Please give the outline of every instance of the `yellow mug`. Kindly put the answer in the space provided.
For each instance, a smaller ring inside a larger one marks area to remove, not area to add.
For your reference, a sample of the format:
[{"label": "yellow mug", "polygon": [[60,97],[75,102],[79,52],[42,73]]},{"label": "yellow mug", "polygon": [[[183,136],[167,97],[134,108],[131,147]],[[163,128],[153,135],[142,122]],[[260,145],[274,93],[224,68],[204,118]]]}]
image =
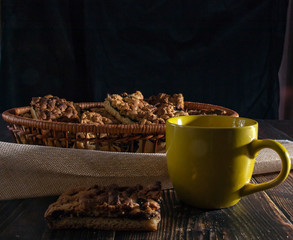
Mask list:
[{"label": "yellow mug", "polygon": [[[194,115],[192,116],[181,116],[168,119],[166,123],[166,143],[168,172],[174,188],[179,198],[184,202],[188,204],[199,208],[210,209],[226,208],[235,205],[242,197],[253,193],[271,188],[283,182],[287,177],[290,171],[291,165],[290,156],[284,146],[277,142],[270,139],[258,140],[258,125],[257,121],[246,118],[223,116],[210,116]],[[258,184],[249,183],[254,169],[255,158],[260,150],[264,148],[270,148],[277,152],[281,159],[282,163],[282,167],[278,176],[273,180]]]}]

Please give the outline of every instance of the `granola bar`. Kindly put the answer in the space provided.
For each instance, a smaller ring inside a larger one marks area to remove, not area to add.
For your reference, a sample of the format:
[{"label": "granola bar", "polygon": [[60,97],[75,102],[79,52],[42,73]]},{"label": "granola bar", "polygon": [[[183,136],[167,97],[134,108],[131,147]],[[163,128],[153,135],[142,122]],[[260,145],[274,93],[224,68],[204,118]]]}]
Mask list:
[{"label": "granola bar", "polygon": [[170,95],[165,93],[160,93],[156,96],[153,96],[149,97],[147,101],[151,104],[156,106],[164,104],[170,105],[174,107],[176,111],[177,110],[184,110],[184,98],[182,94],[181,93],[177,94]]},{"label": "granola bar", "polygon": [[80,122],[79,111],[79,107],[72,102],[66,100],[52,95],[47,95],[43,97],[33,97],[30,106],[31,104],[31,113],[32,117],[36,119],[52,121],[67,122],[76,122],[76,123]]},{"label": "granola bar", "polygon": [[[77,140],[75,146],[75,147],[79,149],[104,150],[120,152],[122,151],[121,147],[116,144],[100,141],[98,142],[94,141],[90,141],[92,140],[99,139],[103,139],[107,137],[107,133],[101,133],[99,134],[91,132],[86,133],[80,132],[78,133],[77,134]],[[84,124],[100,125],[115,124],[120,124],[121,122],[119,121],[106,111],[105,108],[101,107],[95,107],[97,108],[93,108],[89,109],[82,113],[81,119],[81,123]]]},{"label": "granola bar", "polygon": [[106,110],[116,118],[125,124],[146,124],[159,123],[163,123],[163,120],[158,117],[154,112],[156,108],[152,105],[145,101],[143,96],[140,91],[136,91],[135,93],[131,94],[124,93],[120,95],[118,94],[111,94],[113,95],[108,94],[107,98],[105,100],[104,105]]},{"label": "granola bar", "polygon": [[160,220],[161,182],[156,183],[145,187],[138,185],[134,187],[119,187],[116,185],[112,185],[104,187],[96,185],[88,188],[84,187],[69,190],[61,195],[56,202],[50,205],[44,215],[49,227],[53,229],[76,228],[91,228],[103,230],[132,230],[155,231]]}]

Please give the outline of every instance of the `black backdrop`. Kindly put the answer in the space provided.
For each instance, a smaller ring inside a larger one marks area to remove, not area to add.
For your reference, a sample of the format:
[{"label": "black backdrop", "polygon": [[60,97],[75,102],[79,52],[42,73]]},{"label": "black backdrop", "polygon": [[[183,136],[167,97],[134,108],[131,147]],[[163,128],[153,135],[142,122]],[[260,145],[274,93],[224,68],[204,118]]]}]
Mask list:
[{"label": "black backdrop", "polygon": [[133,92],[140,89],[146,97],[160,92],[175,93],[180,92],[184,94],[186,100],[210,103],[225,106],[238,111],[241,116],[256,118],[278,118],[279,91],[278,70],[280,65],[283,47],[288,1],[276,0],[221,0],[208,1],[189,0],[148,0],[144,1],[130,0],[106,0],[90,1],[58,0],[34,1],[2,0],[1,74],[0,106],[2,111],[8,108],[28,105],[32,96],[41,96],[49,93],[75,101],[103,101],[107,93]]}]

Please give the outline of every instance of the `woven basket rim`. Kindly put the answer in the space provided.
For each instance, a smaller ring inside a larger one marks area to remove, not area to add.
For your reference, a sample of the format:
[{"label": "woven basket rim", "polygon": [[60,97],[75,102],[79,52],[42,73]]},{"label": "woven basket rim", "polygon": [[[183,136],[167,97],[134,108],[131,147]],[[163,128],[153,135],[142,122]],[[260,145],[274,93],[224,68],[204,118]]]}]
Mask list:
[{"label": "woven basket rim", "polygon": [[[16,124],[21,125],[27,127],[33,127],[42,129],[47,130],[66,131],[75,133],[80,132],[87,132],[117,134],[129,133],[134,134],[165,134],[166,124],[152,124],[148,125],[132,124],[109,124],[105,125],[83,124],[79,123],[57,122],[53,122],[35,119],[18,116],[17,112],[25,111],[30,109],[29,105],[24,107],[13,108],[7,110],[2,113],[2,118],[7,122],[11,124]],[[189,109],[215,109],[222,110],[226,111],[228,116],[239,117],[238,113],[228,108],[216,105],[204,103],[194,102],[185,102],[185,107],[194,106]],[[80,103],[75,103],[80,105],[82,109],[104,106],[102,102],[84,102]]]}]

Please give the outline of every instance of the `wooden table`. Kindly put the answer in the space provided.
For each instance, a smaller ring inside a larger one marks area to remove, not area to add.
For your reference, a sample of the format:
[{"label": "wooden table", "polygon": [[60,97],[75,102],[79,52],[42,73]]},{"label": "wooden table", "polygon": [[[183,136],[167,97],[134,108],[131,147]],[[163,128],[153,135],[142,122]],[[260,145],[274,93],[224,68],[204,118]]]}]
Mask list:
[{"label": "wooden table", "polygon": [[[293,173],[292,171],[286,181],[273,189],[251,195],[244,198],[236,205],[226,209],[206,211],[190,207],[181,203],[173,190],[167,190],[163,191],[163,199],[161,212],[162,218],[157,232],[122,232],[90,230],[85,229],[81,230],[62,230],[54,231],[49,229],[44,220],[43,215],[49,204],[56,200],[57,197],[50,197],[23,199],[0,201],[0,239],[116,239],[266,239],[293,239]],[[259,120],[259,138],[286,139],[293,140],[293,121],[263,120]],[[7,128],[5,122],[1,119],[0,122],[0,140],[5,141],[13,141]],[[252,177],[252,182],[259,183],[273,178],[278,174],[265,174]]]}]

